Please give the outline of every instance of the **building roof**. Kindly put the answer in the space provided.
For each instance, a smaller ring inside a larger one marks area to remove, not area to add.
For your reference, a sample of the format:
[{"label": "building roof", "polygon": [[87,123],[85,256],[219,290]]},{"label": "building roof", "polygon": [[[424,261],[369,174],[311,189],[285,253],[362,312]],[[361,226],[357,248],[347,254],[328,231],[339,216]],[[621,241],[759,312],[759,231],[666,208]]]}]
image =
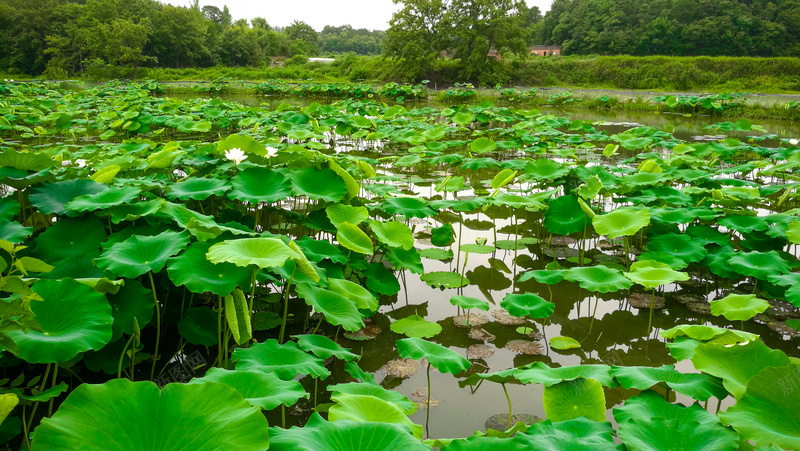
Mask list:
[{"label": "building roof", "polygon": [[531,45],[531,50],[551,50],[549,49],[561,50],[563,46],[559,45],[533,45],[532,47]]}]

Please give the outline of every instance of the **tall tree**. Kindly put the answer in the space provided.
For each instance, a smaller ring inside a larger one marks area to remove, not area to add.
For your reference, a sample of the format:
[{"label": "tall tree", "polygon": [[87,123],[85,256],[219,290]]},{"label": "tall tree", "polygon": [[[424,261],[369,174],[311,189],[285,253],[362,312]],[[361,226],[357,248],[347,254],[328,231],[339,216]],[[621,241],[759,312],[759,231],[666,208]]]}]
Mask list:
[{"label": "tall tree", "polygon": [[442,57],[442,53],[451,49],[452,36],[450,35],[446,21],[448,17],[447,13],[451,3],[451,0],[393,0],[395,4],[403,4],[402,8],[393,15],[390,21],[390,26],[386,34],[385,55],[397,59],[400,67],[405,72],[406,76],[434,78],[433,68],[436,61]]}]

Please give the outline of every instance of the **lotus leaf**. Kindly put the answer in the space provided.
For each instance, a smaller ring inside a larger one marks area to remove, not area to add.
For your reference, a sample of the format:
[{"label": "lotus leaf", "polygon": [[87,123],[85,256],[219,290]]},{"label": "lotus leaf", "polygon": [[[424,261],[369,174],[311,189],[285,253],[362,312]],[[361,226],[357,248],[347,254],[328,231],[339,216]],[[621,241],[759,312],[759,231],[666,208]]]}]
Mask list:
[{"label": "lotus leaf", "polygon": [[194,378],[188,384],[201,384],[209,382],[224,384],[234,389],[252,405],[265,410],[271,410],[281,405],[292,406],[302,398],[308,398],[309,394],[305,391],[300,383],[294,380],[284,381],[274,374],[251,370],[228,370],[220,368],[210,368],[202,378]]},{"label": "lotus leaf", "polygon": [[374,252],[372,240],[367,234],[356,225],[344,222],[337,225],[337,240],[341,246],[347,249],[361,254],[372,255]]},{"label": "lotus leaf", "polygon": [[414,217],[419,218],[423,218],[435,216],[437,212],[432,208],[422,199],[409,197],[394,197],[386,200],[381,206],[382,210],[392,215],[400,214],[409,218]]},{"label": "lotus leaf", "polygon": [[512,315],[519,317],[546,318],[553,314],[555,308],[555,304],[549,302],[534,293],[526,293],[522,294],[507,294],[501,302],[500,305]]},{"label": "lotus leaf", "polygon": [[167,231],[154,236],[147,236],[133,235],[123,241],[112,245],[104,251],[102,255],[94,261],[101,268],[109,271],[121,277],[134,278],[151,271],[156,274],[165,266],[168,258],[178,253],[186,247],[189,242],[189,234]]},{"label": "lotus leaf", "polygon": [[306,196],[310,199],[317,200],[319,199],[330,202],[337,202],[343,199],[347,193],[347,187],[343,179],[332,170],[325,168],[308,167],[291,171],[288,175],[292,182],[292,192],[296,195],[302,195]]},{"label": "lotus leaf", "polygon": [[564,278],[564,270],[531,270],[533,271],[528,271],[520,275],[519,280],[521,283],[529,280],[532,278],[540,283],[551,284],[555,284],[562,281]]},{"label": "lotus leaf", "polygon": [[366,289],[362,286],[348,280],[340,279],[328,279],[328,289],[341,295],[348,299],[353,301],[358,309],[366,310],[372,312],[377,310],[379,306],[378,299]]},{"label": "lotus leaf", "polygon": [[450,303],[465,309],[469,309],[476,308],[487,312],[490,308],[488,302],[480,299],[459,295],[450,298]]},{"label": "lotus leaf", "polygon": [[454,375],[468,369],[471,365],[469,361],[457,353],[441,345],[418,338],[407,338],[396,341],[398,353],[402,357],[416,360],[427,359],[428,363],[441,372],[446,372]]},{"label": "lotus leaf", "polygon": [[707,253],[702,243],[698,242],[688,235],[670,233],[659,235],[649,239],[647,246],[649,251],[661,252],[687,262],[697,262],[703,259]]},{"label": "lotus leaf", "polygon": [[67,217],[60,220],[40,234],[35,240],[37,254],[45,260],[55,262],[60,260],[82,256],[94,257],[100,251],[100,243],[106,240],[106,231],[104,226],[97,218],[90,216],[78,218],[71,218]]},{"label": "lotus leaf", "polygon": [[567,350],[571,349],[580,348],[581,346],[579,342],[573,338],[569,337],[561,336],[550,338],[549,343],[552,348],[558,350]]},{"label": "lotus leaf", "polygon": [[340,294],[331,290],[318,287],[307,283],[297,285],[297,290],[298,296],[304,299],[307,304],[313,307],[317,311],[323,314],[328,322],[333,325],[340,325],[347,331],[355,332],[363,327],[362,317],[355,302]]},{"label": "lotus leaf", "polygon": [[717,223],[727,228],[735,230],[738,232],[764,231],[769,228],[770,224],[764,217],[740,215],[736,215],[732,216],[728,216],[718,219]]},{"label": "lotus leaf", "polygon": [[570,168],[550,159],[542,158],[527,163],[525,167],[525,177],[535,180],[545,180],[554,181],[570,173]]},{"label": "lotus leaf", "polygon": [[577,196],[573,194],[567,196],[563,196],[550,201],[543,222],[545,229],[549,232],[554,234],[567,235],[572,233],[584,231],[589,221],[589,219],[579,205]]},{"label": "lotus leaf", "polygon": [[224,241],[211,246],[206,255],[207,259],[212,263],[216,264],[228,262],[241,267],[247,267],[251,265],[261,268],[282,266],[287,259],[301,258],[298,254],[287,246],[281,239],[272,237],[261,237],[257,238],[246,238]]},{"label": "lotus leaf", "polygon": [[717,300],[711,301],[710,305],[711,313],[716,316],[722,316],[731,321],[745,321],[750,319],[759,313],[763,313],[771,306],[766,300],[760,299],[753,295],[730,294],[724,298]]},{"label": "lotus leaf", "polygon": [[731,268],[738,273],[747,276],[752,276],[758,279],[766,280],[770,275],[785,274],[790,272],[791,268],[783,257],[775,251],[765,252],[743,252],[737,253],[728,259]]},{"label": "lotus leaf", "polygon": [[572,282],[578,282],[581,287],[589,291],[603,293],[611,292],[628,289],[634,283],[624,276],[621,271],[601,265],[590,267],[577,267],[566,270],[562,273],[565,279]]},{"label": "lotus leaf", "polygon": [[623,445],[614,445],[613,430],[610,423],[592,421],[585,418],[576,418],[571,420],[556,422],[548,419],[539,423],[534,423],[526,432],[517,434],[515,440],[523,445],[525,450],[536,451],[582,451],[590,449],[597,451],[619,451],[623,449]]},{"label": "lotus leaf", "polygon": [[615,388],[616,384],[609,372],[611,367],[607,365],[578,365],[553,368],[542,362],[535,362],[532,364],[517,368],[516,373],[516,377],[523,383],[540,383],[547,387],[554,385],[563,381],[570,381],[579,378],[598,380],[602,385]]},{"label": "lotus leaf", "polygon": [[433,228],[431,230],[431,243],[435,246],[440,246],[442,247],[451,245],[454,241],[454,237],[455,233],[453,228],[451,224],[446,223],[441,226]]},{"label": "lotus leaf", "polygon": [[433,287],[450,288],[459,288],[467,285],[471,282],[466,278],[459,274],[447,271],[436,271],[423,274],[421,278],[422,281]]},{"label": "lotus leaf", "polygon": [[231,198],[245,202],[256,203],[263,202],[270,203],[282,200],[292,195],[291,185],[286,173],[280,170],[275,170],[259,167],[250,167],[233,177],[232,182],[233,187],[227,195]]},{"label": "lotus leaf", "polygon": [[214,310],[204,307],[195,307],[186,309],[183,316],[178,324],[178,330],[181,336],[188,342],[192,344],[207,346],[212,346],[217,344],[217,323],[218,315]]},{"label": "lotus leaf", "polygon": [[366,270],[363,271],[363,274],[366,278],[366,284],[369,289],[376,293],[391,296],[399,292],[400,290],[400,285],[395,275],[380,262],[373,262],[367,266]]},{"label": "lotus leaf", "polygon": [[396,391],[386,389],[379,385],[372,383],[342,383],[328,386],[329,391],[335,394],[339,393],[343,394],[364,395],[368,395],[376,397],[395,404],[403,410],[406,415],[411,415],[417,411],[417,404],[411,401],[406,397]]},{"label": "lotus leaf", "polygon": [[332,340],[322,335],[300,335],[296,337],[299,348],[306,352],[310,352],[316,356],[323,359],[327,359],[333,356],[334,357],[347,361],[355,360],[361,357],[342,347]]},{"label": "lotus leaf", "polygon": [[357,225],[369,218],[369,212],[366,207],[356,207],[339,203],[328,206],[325,210],[327,216],[331,222],[335,227],[342,223],[348,223]]},{"label": "lotus leaf", "polygon": [[712,396],[723,400],[728,394],[720,379],[706,374],[686,374],[676,371],[672,364],[656,368],[648,367],[611,367],[611,374],[624,388],[631,389],[646,390],[655,385],[663,382],[669,387],[677,392],[697,400],[706,401]]},{"label": "lotus leaf", "polygon": [[213,195],[221,196],[231,189],[230,184],[226,181],[221,179],[190,177],[170,186],[170,190],[167,196],[172,199],[178,199],[185,200],[190,199],[202,201]]},{"label": "lotus leaf", "polygon": [[140,328],[145,327],[150,321],[154,314],[154,305],[151,291],[143,287],[142,284],[135,280],[126,280],[125,285],[116,293],[108,296],[108,301],[112,309],[113,321],[113,333],[111,341],[115,341],[120,338],[123,333],[130,335],[134,333],[134,319]]},{"label": "lotus leaf", "polygon": [[336,403],[329,408],[328,416],[330,421],[334,422],[342,420],[347,420],[365,422],[376,422],[390,424],[401,424],[407,426],[411,431],[413,436],[420,439],[423,433],[423,427],[412,422],[398,405],[394,403],[375,396],[360,394],[335,394],[330,398]]},{"label": "lotus leaf", "polygon": [[391,323],[390,328],[393,332],[416,338],[431,338],[439,334],[442,330],[442,328],[439,324],[427,321],[423,318],[417,315],[412,315]]},{"label": "lotus leaf", "polygon": [[292,380],[298,375],[310,375],[314,378],[327,378],[331,372],[324,367],[323,360],[302,351],[295,342],[280,344],[274,339],[269,339],[262,343],[255,344],[249,348],[237,348],[232,352],[231,360],[236,363],[236,370],[249,370],[273,373],[283,380]]},{"label": "lotus leaf", "polygon": [[680,337],[686,337],[697,340],[704,341],[716,340],[721,342],[727,344],[759,340],[759,336],[751,333],[729,329],[720,328],[715,326],[682,324],[660,332],[663,337],[669,339],[674,339]]},{"label": "lotus leaf", "polygon": [[69,202],[78,197],[86,195],[93,195],[109,188],[107,185],[84,179],[75,179],[43,184],[32,188],[30,196],[30,201],[33,206],[37,207],[39,211],[45,214],[55,214],[60,215],[69,214],[65,207]]},{"label": "lotus leaf", "polygon": [[650,214],[647,209],[619,208],[602,215],[597,215],[591,220],[596,232],[600,235],[606,235],[610,239],[614,239],[620,236],[628,236],[633,235],[650,223]]},{"label": "lotus leaf", "polygon": [[65,208],[68,210],[79,212],[93,211],[113,207],[130,202],[138,197],[141,191],[140,189],[130,186],[113,187],[91,194],[85,194],[77,197],[66,203]]},{"label": "lotus leaf", "polygon": [[570,420],[580,417],[585,417],[591,421],[605,421],[605,396],[602,384],[596,380],[579,377],[573,380],[563,381],[553,385],[545,387],[543,395],[544,410],[549,420],[556,422]]},{"label": "lotus leaf", "polygon": [[748,381],[766,367],[788,365],[790,361],[786,354],[781,351],[770,349],[760,341],[756,340],[737,344],[701,343],[696,346],[692,360],[696,369],[714,376],[721,378],[726,389],[737,399],[741,398],[745,391]]},{"label": "lotus leaf", "polygon": [[661,285],[672,283],[678,281],[684,281],[689,280],[688,274],[674,270],[667,264],[649,260],[634,263],[631,267],[632,271],[624,273],[625,277],[643,286],[648,289],[654,289]]},{"label": "lotus leaf", "polygon": [[[399,247],[388,249],[385,254],[386,259],[396,268],[401,269],[407,269],[411,272],[417,274],[424,274],[424,267],[422,263],[420,253],[414,248],[406,250]],[[443,251],[440,249],[431,248],[427,250],[438,251]],[[450,258],[452,258],[452,251],[448,250],[444,253],[450,252]]]}]

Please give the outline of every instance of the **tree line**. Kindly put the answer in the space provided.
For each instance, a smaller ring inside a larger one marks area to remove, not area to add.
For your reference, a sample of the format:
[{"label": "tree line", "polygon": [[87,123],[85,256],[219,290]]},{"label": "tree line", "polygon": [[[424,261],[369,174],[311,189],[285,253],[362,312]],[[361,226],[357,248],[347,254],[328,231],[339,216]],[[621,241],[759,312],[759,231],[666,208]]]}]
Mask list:
[{"label": "tree line", "polygon": [[270,57],[316,56],[324,52],[353,52],[364,55],[380,53],[385,32],[353,28],[349,26],[335,27],[327,26],[319,33],[305,22],[297,21],[284,28],[271,27],[266,18],[241,19],[234,21],[227,7],[200,6],[198,1],[187,7],[173,6],[152,0],[2,0],[0,6],[0,69],[38,75],[46,72],[74,74],[83,73],[90,65],[105,65],[138,67],[149,66],[172,68],[223,66],[264,66]]}]

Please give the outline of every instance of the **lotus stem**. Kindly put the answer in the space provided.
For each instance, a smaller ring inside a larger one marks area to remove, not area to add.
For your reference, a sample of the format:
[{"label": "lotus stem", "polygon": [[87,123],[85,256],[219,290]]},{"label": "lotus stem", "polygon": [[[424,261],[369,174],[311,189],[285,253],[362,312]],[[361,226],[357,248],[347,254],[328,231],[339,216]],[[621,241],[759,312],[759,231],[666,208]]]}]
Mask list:
[{"label": "lotus stem", "polygon": [[431,388],[430,379],[430,369],[431,365],[428,361],[426,373],[427,381],[427,393],[426,416],[426,425],[425,429],[426,431],[426,435],[429,439],[430,435],[429,428],[430,404],[430,400],[431,396],[430,391],[431,391],[430,386]]},{"label": "lotus stem", "polygon": [[[48,363],[42,380],[42,384],[40,385],[39,392],[43,392],[49,375],[52,363]],[[33,423],[33,420],[40,402],[38,401],[34,403],[28,422],[29,425]],[[27,435],[26,438],[27,440]]]},{"label": "lotus stem", "polygon": [[[251,325],[253,321],[253,311],[254,299],[256,284],[256,276],[259,269],[257,266],[253,265],[253,269],[251,275],[251,288],[248,306],[248,313],[250,316]],[[249,348],[249,341],[248,346]]]},{"label": "lotus stem", "polygon": [[[58,363],[55,363],[54,370],[53,368],[53,373],[51,385],[51,388],[54,388],[56,384],[59,365]],[[48,417],[53,415],[53,410],[54,398],[51,398],[49,402],[48,413]]]},{"label": "lotus stem", "polygon": [[29,423],[25,421],[25,411],[26,407],[24,404],[22,407],[22,414],[21,418],[23,429],[24,437],[26,444],[27,449],[29,450],[31,449],[30,436],[28,429]]},{"label": "lotus stem", "polygon": [[131,336],[124,346],[121,354],[119,360],[117,378],[121,378],[123,360],[124,360],[125,353],[128,347],[134,339],[134,335],[131,335]]},{"label": "lotus stem", "polygon": [[463,218],[461,218],[461,214],[459,211],[459,215],[461,219],[459,222],[458,244],[457,251],[456,249],[457,255],[456,267],[457,269],[460,265],[460,255],[461,251],[460,251],[462,235],[462,230]]},{"label": "lotus stem", "polygon": [[321,316],[318,322],[318,323],[314,329],[312,333],[312,335],[315,335],[319,328],[321,324],[323,318]]},{"label": "lotus stem", "polygon": [[[284,336],[288,315],[289,291],[291,285],[293,281],[297,266],[296,264],[289,281],[285,287],[284,307],[283,316],[281,327],[279,335],[279,343],[282,344],[284,343]],[[252,304],[251,305],[251,313],[252,311]],[[252,296],[250,301],[252,302]]]},{"label": "lotus stem", "polygon": [[285,408],[286,407],[285,404],[281,404],[281,419],[282,423],[281,424],[284,429],[286,428]]},{"label": "lotus stem", "polygon": [[222,342],[222,320],[223,302],[223,297],[218,295],[218,304],[217,327],[218,351],[217,361],[221,367],[223,365]]},{"label": "lotus stem", "polygon": [[511,420],[512,412],[512,406],[511,401],[506,388],[505,383],[501,383],[505,396],[507,400],[508,406],[507,426],[507,430],[511,428],[510,424]]},{"label": "lotus stem", "polygon": [[654,304],[655,288],[652,291],[650,307],[650,311],[648,327],[648,334],[652,329],[652,321],[654,308]]},{"label": "lotus stem", "polygon": [[161,321],[160,308],[155,289],[154,282],[152,275],[152,271],[148,271],[148,273],[155,310],[156,318],[156,338],[155,349],[153,357],[153,361],[151,369],[150,377],[151,381],[154,377],[156,364],[159,358],[158,354],[160,341],[161,327]]}]

